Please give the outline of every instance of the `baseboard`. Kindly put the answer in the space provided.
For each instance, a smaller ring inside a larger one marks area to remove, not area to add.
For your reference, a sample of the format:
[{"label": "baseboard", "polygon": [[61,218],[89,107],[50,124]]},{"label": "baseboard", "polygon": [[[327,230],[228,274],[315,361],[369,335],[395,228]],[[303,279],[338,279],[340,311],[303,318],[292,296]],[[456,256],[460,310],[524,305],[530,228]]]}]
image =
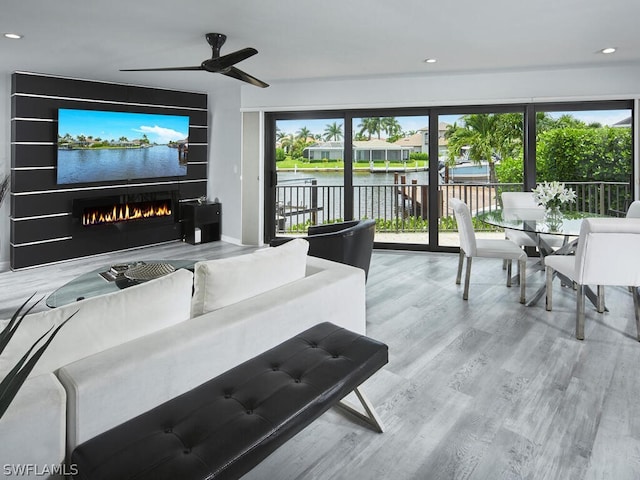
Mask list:
[{"label": "baseboard", "polygon": [[221,235],[221,241],[239,246],[262,246],[264,245],[261,241],[259,245],[250,244],[250,245],[242,243],[240,239],[223,235]]}]

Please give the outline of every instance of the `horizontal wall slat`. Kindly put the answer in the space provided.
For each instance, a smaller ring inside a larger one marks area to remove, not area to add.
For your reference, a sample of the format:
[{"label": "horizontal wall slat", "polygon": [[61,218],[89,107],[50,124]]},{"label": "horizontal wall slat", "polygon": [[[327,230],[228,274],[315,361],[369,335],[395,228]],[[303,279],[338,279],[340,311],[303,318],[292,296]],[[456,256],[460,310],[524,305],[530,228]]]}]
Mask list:
[{"label": "horizontal wall slat", "polygon": [[[79,190],[83,187],[99,187],[118,186],[123,187],[130,186],[134,180],[129,182],[125,181],[92,182],[91,184],[62,184],[58,185],[56,182],[56,169],[35,169],[33,170],[12,170],[12,191],[15,193],[39,192],[44,191],[48,192],[61,190],[66,191],[72,189]],[[198,174],[202,174],[202,165],[192,165],[188,167],[188,171],[193,170],[194,174],[181,177],[157,177],[142,179],[135,179],[136,185],[147,186],[160,190],[163,189],[154,185],[159,183],[170,184],[175,184],[185,180],[195,180],[203,177]],[[206,175],[206,164],[204,170]]]}]

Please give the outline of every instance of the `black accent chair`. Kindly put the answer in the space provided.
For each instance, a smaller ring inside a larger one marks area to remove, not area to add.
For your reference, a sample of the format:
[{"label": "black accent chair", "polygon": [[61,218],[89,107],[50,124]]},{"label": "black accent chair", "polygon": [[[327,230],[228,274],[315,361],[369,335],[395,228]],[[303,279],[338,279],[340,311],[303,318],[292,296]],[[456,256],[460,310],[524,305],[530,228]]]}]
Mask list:
[{"label": "black accent chair", "polygon": [[[357,267],[363,269],[367,279],[373,249],[375,230],[375,220],[355,220],[344,222],[313,226],[308,228],[308,237],[302,237],[309,242],[309,255]],[[290,238],[277,238],[270,242],[270,246],[276,246],[291,240]]]}]

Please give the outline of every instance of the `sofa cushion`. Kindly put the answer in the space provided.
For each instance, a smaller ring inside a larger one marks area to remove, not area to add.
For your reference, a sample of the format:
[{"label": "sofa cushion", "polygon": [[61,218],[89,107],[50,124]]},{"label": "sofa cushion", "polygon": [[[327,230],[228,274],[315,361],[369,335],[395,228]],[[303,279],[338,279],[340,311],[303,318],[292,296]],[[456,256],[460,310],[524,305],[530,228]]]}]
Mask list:
[{"label": "sofa cushion", "polygon": [[192,317],[230,305],[273,289],[304,277],[306,266],[306,260],[309,244],[305,239],[295,239],[277,247],[270,247],[248,254],[216,260],[195,263],[194,290],[191,312]]},{"label": "sofa cushion", "polygon": [[32,344],[53,325],[58,325],[75,312],[79,312],[63,327],[37,363],[30,376],[53,372],[63,366],[80,359],[185,320],[189,319],[193,275],[190,271],[181,269],[169,275],[110,294],[90,298],[57,308],[28,315],[24,320],[0,358],[0,380],[9,371]]}]

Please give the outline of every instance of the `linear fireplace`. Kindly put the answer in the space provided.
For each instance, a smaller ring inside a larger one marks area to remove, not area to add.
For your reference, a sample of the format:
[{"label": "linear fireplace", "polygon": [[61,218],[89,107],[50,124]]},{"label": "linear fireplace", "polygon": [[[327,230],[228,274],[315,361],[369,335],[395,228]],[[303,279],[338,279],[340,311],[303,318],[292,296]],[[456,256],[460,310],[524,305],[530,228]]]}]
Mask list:
[{"label": "linear fireplace", "polygon": [[81,222],[83,226],[98,225],[108,223],[127,221],[149,218],[166,217],[172,216],[172,211],[171,200],[160,200],[156,201],[127,203],[90,207],[85,207],[81,217]]},{"label": "linear fireplace", "polygon": [[163,220],[173,223],[177,221],[176,208],[175,209],[176,200],[173,192],[156,192],[142,194],[114,196],[74,200],[73,209],[74,216],[79,222],[82,227],[128,222],[135,222],[152,219],[157,222]]}]

